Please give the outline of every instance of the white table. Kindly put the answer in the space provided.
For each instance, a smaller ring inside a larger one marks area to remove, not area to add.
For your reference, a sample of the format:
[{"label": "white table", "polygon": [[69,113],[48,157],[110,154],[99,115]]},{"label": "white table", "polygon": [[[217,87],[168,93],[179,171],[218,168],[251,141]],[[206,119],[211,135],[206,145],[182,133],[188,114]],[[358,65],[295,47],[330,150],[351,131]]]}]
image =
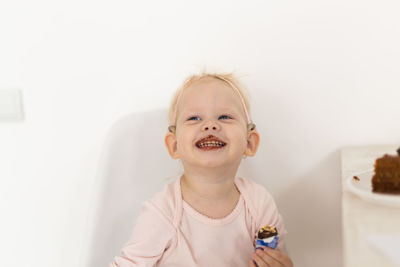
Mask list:
[{"label": "white table", "polygon": [[400,233],[400,208],[392,207],[366,202],[346,189],[345,182],[348,178],[366,171],[373,170],[373,166],[376,158],[381,157],[384,153],[396,154],[396,150],[400,145],[385,146],[348,147],[341,150],[342,180],[342,223],[344,267],[355,267],[359,266],[366,267],[393,267],[397,266],[381,252],[375,249],[364,240],[372,234],[387,234]]}]

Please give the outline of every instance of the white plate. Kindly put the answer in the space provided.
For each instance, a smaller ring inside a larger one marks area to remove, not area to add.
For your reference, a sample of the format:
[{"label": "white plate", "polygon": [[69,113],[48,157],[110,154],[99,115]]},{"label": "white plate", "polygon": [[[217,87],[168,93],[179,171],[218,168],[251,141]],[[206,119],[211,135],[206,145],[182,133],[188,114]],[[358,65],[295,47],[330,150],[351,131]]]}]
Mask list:
[{"label": "white plate", "polygon": [[374,171],[369,171],[356,175],[360,180],[358,181],[352,178],[354,176],[347,178],[347,187],[350,191],[366,201],[379,204],[395,207],[400,207],[400,195],[396,195],[377,193],[372,192],[372,185],[371,180],[374,174]]}]

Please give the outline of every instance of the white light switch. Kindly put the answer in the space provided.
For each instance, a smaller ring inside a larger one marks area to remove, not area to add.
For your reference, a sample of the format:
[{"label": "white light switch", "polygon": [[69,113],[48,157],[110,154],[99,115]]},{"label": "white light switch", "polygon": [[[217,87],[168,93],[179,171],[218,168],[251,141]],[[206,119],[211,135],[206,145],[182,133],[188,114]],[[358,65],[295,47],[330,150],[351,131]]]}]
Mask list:
[{"label": "white light switch", "polygon": [[22,102],[22,94],[21,90],[17,89],[0,89],[0,121],[16,121],[21,120],[23,119]]}]

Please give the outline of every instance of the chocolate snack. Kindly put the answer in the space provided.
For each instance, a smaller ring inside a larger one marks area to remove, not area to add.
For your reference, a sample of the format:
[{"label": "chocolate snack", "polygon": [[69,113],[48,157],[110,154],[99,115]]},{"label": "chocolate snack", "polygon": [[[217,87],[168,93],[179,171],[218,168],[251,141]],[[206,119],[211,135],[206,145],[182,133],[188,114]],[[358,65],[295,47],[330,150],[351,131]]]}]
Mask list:
[{"label": "chocolate snack", "polygon": [[259,230],[258,234],[258,238],[261,239],[267,238],[273,236],[277,236],[277,231],[275,226],[269,226],[265,225],[264,227]]},{"label": "chocolate snack", "polygon": [[277,230],[275,226],[269,226],[265,225],[258,231],[256,245],[256,249],[260,247],[269,247],[275,249],[277,246],[279,237],[278,234]]}]

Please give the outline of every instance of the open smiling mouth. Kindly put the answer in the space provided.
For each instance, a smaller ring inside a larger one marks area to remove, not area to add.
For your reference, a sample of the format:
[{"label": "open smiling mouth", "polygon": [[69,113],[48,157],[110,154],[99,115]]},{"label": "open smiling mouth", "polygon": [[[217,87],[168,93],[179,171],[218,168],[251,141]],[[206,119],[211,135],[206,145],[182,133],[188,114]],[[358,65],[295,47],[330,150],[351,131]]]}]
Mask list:
[{"label": "open smiling mouth", "polygon": [[210,135],[205,138],[200,139],[200,140],[195,143],[196,147],[203,150],[212,150],[219,149],[227,145],[226,144],[226,143],[216,137],[212,135]]}]

